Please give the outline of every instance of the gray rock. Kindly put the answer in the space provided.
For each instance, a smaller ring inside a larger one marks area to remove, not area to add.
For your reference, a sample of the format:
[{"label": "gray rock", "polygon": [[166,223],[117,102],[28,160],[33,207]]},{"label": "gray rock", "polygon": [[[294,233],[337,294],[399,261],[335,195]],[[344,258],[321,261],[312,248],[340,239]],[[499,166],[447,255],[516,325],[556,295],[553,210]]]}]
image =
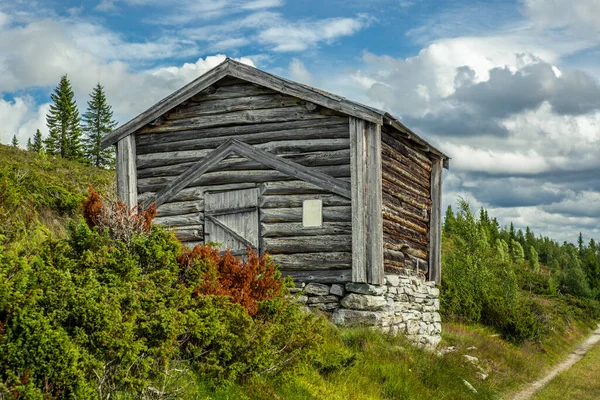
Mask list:
[{"label": "gray rock", "polygon": [[464,379],[462,380],[465,385],[468,388],[473,392],[476,393],[478,393],[476,389],[467,381]]},{"label": "gray rock", "polygon": [[434,297],[439,297],[440,292],[438,288],[429,288],[429,295],[433,296]]},{"label": "gray rock", "polygon": [[398,275],[388,274],[390,275],[385,275],[385,280],[387,285],[396,287],[399,286],[400,282],[400,278]]},{"label": "gray rock", "polygon": [[440,314],[436,312],[437,313],[433,313],[433,321],[436,322],[441,322],[441,318]]},{"label": "gray rock", "polygon": [[484,381],[488,378],[489,375],[482,372],[476,372],[476,376],[479,380]]},{"label": "gray rock", "polygon": [[368,326],[379,325],[383,318],[383,312],[353,310],[339,308],[334,312],[331,319],[333,323],[337,325],[354,326]]},{"label": "gray rock", "polygon": [[315,309],[323,311],[332,311],[340,308],[339,303],[335,302],[336,303],[323,303],[313,304],[309,305],[309,307]]},{"label": "gray rock", "polygon": [[411,320],[407,322],[406,327],[406,331],[408,335],[417,335],[419,332],[421,328],[419,321],[413,320]]},{"label": "gray rock", "polygon": [[342,297],[345,295],[345,290],[344,285],[338,284],[332,284],[330,290],[330,294],[336,295]]},{"label": "gray rock", "polygon": [[294,302],[301,303],[299,304],[304,304],[308,301],[308,297],[303,295],[299,295],[292,298]]},{"label": "gray rock", "polygon": [[307,294],[313,295],[320,296],[328,295],[330,291],[329,286],[324,284],[316,283],[310,283],[304,288],[304,292]]},{"label": "gray rock", "polygon": [[365,283],[354,283],[350,282],[345,285],[345,289],[349,292],[367,295],[381,295],[387,292],[387,287],[382,285],[381,286],[377,285],[372,285]]},{"label": "gray rock", "polygon": [[474,365],[480,364],[479,363],[479,359],[476,357],[468,355],[463,355],[464,358],[469,362]]},{"label": "gray rock", "polygon": [[341,305],[345,308],[349,309],[362,310],[382,310],[386,308],[388,304],[386,300],[383,296],[377,296],[365,295],[350,293],[341,300]]},{"label": "gray rock", "polygon": [[338,303],[338,297],[333,295],[328,295],[326,296],[309,296],[308,299],[307,303],[309,304],[326,303]]}]

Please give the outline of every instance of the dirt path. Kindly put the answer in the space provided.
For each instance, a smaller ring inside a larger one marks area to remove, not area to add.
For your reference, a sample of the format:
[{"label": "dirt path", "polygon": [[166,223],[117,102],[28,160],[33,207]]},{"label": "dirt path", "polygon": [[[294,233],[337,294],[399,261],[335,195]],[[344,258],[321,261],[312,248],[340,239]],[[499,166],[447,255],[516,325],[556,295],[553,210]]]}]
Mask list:
[{"label": "dirt path", "polygon": [[526,389],[516,394],[513,398],[513,400],[528,400],[530,399],[560,373],[568,369],[584,357],[587,352],[600,340],[600,324],[598,330],[596,330],[583,342],[563,361],[555,367],[552,371],[542,378],[529,385]]}]

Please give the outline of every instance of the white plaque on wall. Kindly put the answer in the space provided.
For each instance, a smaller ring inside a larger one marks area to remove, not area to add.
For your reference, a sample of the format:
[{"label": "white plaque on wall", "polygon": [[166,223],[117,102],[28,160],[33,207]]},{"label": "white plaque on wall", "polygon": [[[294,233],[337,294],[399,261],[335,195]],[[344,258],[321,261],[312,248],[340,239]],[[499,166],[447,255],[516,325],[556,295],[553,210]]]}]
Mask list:
[{"label": "white plaque on wall", "polygon": [[322,200],[303,200],[303,227],[322,227]]}]

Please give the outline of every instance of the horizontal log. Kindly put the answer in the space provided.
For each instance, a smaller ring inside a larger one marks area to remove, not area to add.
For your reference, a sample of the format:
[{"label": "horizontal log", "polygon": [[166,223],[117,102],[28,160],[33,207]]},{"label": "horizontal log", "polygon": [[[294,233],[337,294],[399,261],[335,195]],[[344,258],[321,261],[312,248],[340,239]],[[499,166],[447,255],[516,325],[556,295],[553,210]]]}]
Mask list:
[{"label": "horizontal log", "polygon": [[406,258],[405,254],[400,251],[389,249],[385,249],[384,247],[384,260],[395,261],[393,262],[400,263],[404,263],[405,258]]},{"label": "horizontal log", "polygon": [[335,125],[343,125],[348,126],[348,118],[330,117],[330,118],[311,120],[303,120],[269,123],[244,125],[230,126],[224,127],[184,130],[168,133],[158,133],[156,134],[140,132],[136,133],[136,145],[145,146],[155,144],[160,144],[212,137],[224,137],[238,135],[238,136],[265,132],[295,130],[309,128],[325,127]]},{"label": "horizontal log", "polygon": [[427,259],[428,251],[427,247],[409,240],[399,238],[395,236],[389,234],[384,231],[384,249],[390,249],[398,251],[423,259]]},{"label": "horizontal log", "polygon": [[422,153],[412,148],[410,144],[408,144],[403,140],[397,137],[395,137],[389,132],[382,132],[382,142],[393,148],[397,152],[408,158],[425,170],[430,172],[432,168],[431,160],[426,156]]},{"label": "horizontal log", "polygon": [[351,200],[335,194],[310,194],[288,195],[263,195],[259,205],[263,208],[285,208],[302,207],[305,200],[321,200],[324,207],[325,206],[351,206]]},{"label": "horizontal log", "polygon": [[[323,166],[349,164],[350,160],[349,150],[341,150],[330,152],[319,152],[304,154],[281,155],[281,157],[305,166]],[[192,161],[178,164],[139,169],[137,171],[137,176],[139,179],[148,177],[167,176],[181,174],[190,167],[197,161]],[[235,170],[246,170],[269,169],[270,167],[263,165],[258,162],[241,157],[230,157],[218,163],[215,167],[209,171]]]},{"label": "horizontal log", "polygon": [[391,209],[384,205],[383,208],[383,218],[391,223],[398,224],[406,227],[422,234],[427,234],[429,230],[427,224],[409,217],[404,214],[396,212],[396,211]]},{"label": "horizontal log", "polygon": [[409,204],[418,209],[430,211],[432,202],[430,198],[428,198],[416,194],[403,188],[398,186],[384,178],[382,180],[382,188],[383,192],[387,193],[396,198],[404,202]]},{"label": "horizontal log", "polygon": [[430,177],[428,177],[423,173],[416,173],[412,170],[405,164],[389,157],[382,157],[382,167],[397,175],[402,177],[413,184],[424,190],[429,192],[430,188]]},{"label": "horizontal log", "polygon": [[318,270],[309,271],[285,270],[281,272],[285,276],[289,276],[293,278],[295,282],[307,282],[330,283],[343,283],[351,281],[352,273],[352,269],[346,269],[344,270],[332,270],[316,271]]},{"label": "horizontal log", "polygon": [[430,198],[430,192],[429,187],[425,188],[421,185],[417,185],[413,182],[407,179],[393,170],[389,168],[389,164],[382,164],[382,178],[390,182],[396,186],[423,198]]},{"label": "horizontal log", "polygon": [[431,172],[421,166],[399,152],[397,151],[387,144],[382,142],[382,162],[387,162],[394,161],[410,172],[414,176],[419,178],[419,180],[426,181],[430,180]]},{"label": "horizontal log", "polygon": [[326,251],[329,252],[351,252],[352,248],[352,244],[351,235],[321,235],[317,237],[302,236],[279,238],[263,238],[263,250],[271,254],[285,254],[306,253]]},{"label": "horizontal log", "polygon": [[148,133],[173,132],[176,131],[222,126],[244,124],[280,122],[302,120],[308,120],[330,118],[330,116],[322,114],[318,112],[310,112],[305,106],[296,106],[292,107],[278,108],[255,110],[237,111],[224,114],[212,115],[168,121],[163,122],[154,126],[149,126],[142,129],[141,132]]},{"label": "horizontal log", "polygon": [[183,107],[179,107],[165,117],[170,120],[208,115],[212,115],[237,111],[265,109],[272,108],[280,108],[303,105],[307,102],[298,98],[275,93],[224,99],[208,99],[205,101],[197,103],[190,102]]},{"label": "horizontal log", "polygon": [[265,87],[248,83],[240,83],[232,85],[223,85],[220,81],[213,85],[206,90],[194,96],[189,100],[192,102],[202,102],[214,100],[225,99],[273,93],[278,93]]},{"label": "horizontal log", "polygon": [[[273,170],[250,170],[248,171],[222,171],[205,173],[188,184],[187,187],[230,184],[235,183],[257,183],[281,180],[290,180],[295,178],[281,172]],[[159,191],[178,176],[170,176],[168,177],[162,177],[144,178],[138,179],[138,192]],[[342,165],[338,166],[334,166],[314,167],[313,170],[335,177],[346,177],[350,175],[349,165]]]},{"label": "horizontal log", "polygon": [[189,214],[172,216],[158,217],[154,218],[154,223],[160,225],[168,227],[187,225],[193,225],[201,223],[203,221],[204,217],[203,213],[191,213]]},{"label": "horizontal log", "polygon": [[[199,200],[203,201],[205,192],[221,192],[225,191],[246,189],[256,187],[256,184],[252,183],[235,183],[237,184],[215,185],[201,186],[185,188],[180,191],[171,198],[170,202],[184,201]],[[138,195],[138,200],[142,203],[156,195],[156,192],[148,191],[150,192],[143,192]]]},{"label": "horizontal log", "polygon": [[383,202],[383,206],[409,218],[415,221],[420,221],[428,226],[429,220],[429,213],[426,209],[422,209],[418,208],[391,195],[384,190],[382,194]]},{"label": "horizontal log", "polygon": [[304,227],[302,223],[261,223],[261,235],[264,237],[279,237],[302,236],[315,236],[324,235],[351,234],[351,222],[324,222],[322,227]]},{"label": "horizontal log", "polygon": [[309,271],[320,270],[327,270],[346,269],[351,267],[352,255],[350,252],[319,252],[317,253],[283,254],[274,254],[271,256],[274,262],[280,265],[280,270],[305,270]]},{"label": "horizontal log", "polygon": [[168,203],[164,203],[157,208],[157,216],[164,217],[169,216],[180,215],[203,211],[204,203],[203,199],[199,200],[185,201],[180,201]]},{"label": "horizontal log", "polygon": [[383,222],[383,232],[394,236],[403,239],[409,240],[424,246],[428,246],[429,242],[427,233],[421,233],[413,230],[404,225],[392,222],[386,219]]},{"label": "horizontal log", "polygon": [[182,241],[182,244],[187,247],[189,248],[193,248],[198,245],[204,245],[204,242],[202,241]]},{"label": "horizontal log", "polygon": [[[290,140],[269,142],[260,144],[255,144],[254,147],[277,155],[310,153],[317,152],[331,152],[349,149],[349,139],[315,139],[311,140]],[[157,167],[188,162],[197,162],[211,153],[214,149],[209,149],[175,151],[171,152],[142,154],[138,154],[136,160],[136,165],[139,169],[151,167]]]},{"label": "horizontal log", "polygon": [[[313,127],[307,127],[274,131],[261,131],[254,133],[250,133],[236,134],[231,131],[228,135],[214,136],[198,136],[192,139],[186,140],[180,140],[164,143],[150,143],[136,146],[136,154],[145,154],[176,151],[193,150],[215,148],[222,144],[226,139],[237,139],[249,144],[259,144],[277,141],[292,140],[327,139],[338,139],[349,138],[349,131],[347,125],[343,124],[330,125]],[[321,149],[314,148],[313,152]]]},{"label": "horizontal log", "polygon": [[283,195],[306,194],[330,193],[329,192],[308,182],[300,181],[281,181],[277,182],[266,182],[261,184],[262,194],[266,196],[271,195]]},{"label": "horizontal log", "polygon": [[202,240],[204,237],[203,227],[198,228],[193,228],[189,229],[183,228],[179,228],[175,229],[175,233],[177,238],[181,241],[195,241]]},{"label": "horizontal log", "polygon": [[[296,208],[284,208],[262,209],[260,213],[260,221],[264,223],[298,222],[302,222],[303,212],[303,208],[300,207]],[[351,219],[351,207],[347,206],[334,206],[332,207],[323,207],[323,222],[349,222]]]}]

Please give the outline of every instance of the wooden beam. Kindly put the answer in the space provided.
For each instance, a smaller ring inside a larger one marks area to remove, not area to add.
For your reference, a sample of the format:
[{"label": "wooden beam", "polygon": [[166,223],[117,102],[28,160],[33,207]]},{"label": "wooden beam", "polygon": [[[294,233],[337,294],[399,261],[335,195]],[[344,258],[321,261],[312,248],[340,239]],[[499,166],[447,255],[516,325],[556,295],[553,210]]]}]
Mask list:
[{"label": "wooden beam", "polygon": [[135,135],[130,135],[119,140],[116,151],[117,192],[119,198],[125,203],[129,210],[136,206],[138,202],[137,197],[137,179],[135,161],[136,157],[135,142]]},{"label": "wooden beam", "polygon": [[432,205],[430,218],[429,253],[429,280],[434,281],[439,285],[441,282],[441,224],[442,216],[441,212],[442,196],[442,179],[443,159],[438,159],[432,161],[431,188],[431,195]]},{"label": "wooden beam", "polygon": [[254,160],[262,164],[270,167],[278,171],[304,181],[308,182],[344,197],[351,198],[351,189],[349,183],[333,177],[329,175],[280,157],[237,140],[233,140],[234,144],[233,151],[238,154]]},{"label": "wooden beam", "polygon": [[165,202],[199,176],[203,174],[215,165],[227,157],[231,152],[233,144],[232,140],[228,140],[204,158],[199,162],[190,167],[182,174],[175,179],[168,185],[158,192],[154,197],[147,200],[146,205],[154,203],[159,206]]},{"label": "wooden beam", "polygon": [[349,121],[350,137],[351,161],[351,181],[352,221],[352,282],[367,282],[366,244],[365,213],[365,181],[366,177],[365,134],[365,121],[351,116]]},{"label": "wooden beam", "polygon": [[216,82],[226,76],[229,69],[229,63],[227,59],[225,61],[187,85],[171,94],[160,101],[136,117],[104,137],[101,142],[102,149],[106,148],[160,117],[170,110],[192,97],[200,91],[208,87]]},{"label": "wooden beam", "polygon": [[381,124],[366,123],[365,136],[366,160],[365,200],[366,210],[366,232],[367,244],[366,248],[367,274],[368,282],[372,284],[382,285],[384,280],[383,237],[382,189],[382,165]]}]

